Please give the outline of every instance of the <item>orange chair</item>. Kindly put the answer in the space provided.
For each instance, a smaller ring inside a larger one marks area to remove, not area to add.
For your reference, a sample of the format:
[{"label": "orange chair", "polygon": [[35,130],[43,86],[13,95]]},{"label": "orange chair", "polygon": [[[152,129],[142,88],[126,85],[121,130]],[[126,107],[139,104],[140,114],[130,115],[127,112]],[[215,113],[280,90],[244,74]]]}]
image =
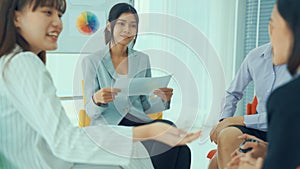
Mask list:
[{"label": "orange chair", "polygon": [[[89,118],[85,110],[81,109],[83,110],[80,110],[78,117],[78,123],[79,127],[84,127],[89,126],[91,121],[90,116]],[[161,112],[156,112],[158,113],[148,114],[148,115],[151,119],[155,120],[156,119],[162,119],[163,115],[163,113]],[[83,100],[85,106],[86,103],[86,98],[84,92],[84,80],[82,80],[82,88]]]},{"label": "orange chair", "polygon": [[258,102],[256,95],[253,99],[252,103],[248,103],[246,109],[246,113],[247,115],[251,115],[256,114],[256,109]]},{"label": "orange chair", "polygon": [[[258,97],[254,96],[252,103],[248,103],[246,107],[246,113],[247,115],[251,115],[256,114],[256,109],[258,102],[257,98]],[[212,159],[212,158],[215,154],[217,151],[218,150],[214,149],[212,150],[207,154],[207,158]]]}]

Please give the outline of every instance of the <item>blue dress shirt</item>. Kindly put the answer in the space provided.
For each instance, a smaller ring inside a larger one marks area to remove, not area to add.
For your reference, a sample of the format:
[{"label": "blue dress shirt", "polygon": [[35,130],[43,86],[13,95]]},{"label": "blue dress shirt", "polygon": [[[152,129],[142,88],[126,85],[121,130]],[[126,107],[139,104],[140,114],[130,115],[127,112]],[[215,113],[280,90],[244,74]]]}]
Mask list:
[{"label": "blue dress shirt", "polygon": [[220,118],[221,119],[233,116],[235,112],[238,101],[242,99],[244,90],[251,81],[254,81],[255,94],[258,100],[257,110],[257,114],[253,115],[246,115],[244,116],[246,128],[247,127],[263,131],[267,131],[267,123],[266,102],[271,92],[278,87],[288,82],[292,77],[288,72],[286,64],[280,65],[273,65],[272,60],[272,46],[270,43],[261,46],[249,52],[249,53],[241,65],[235,77],[230,86],[226,92],[226,98],[224,108]]}]

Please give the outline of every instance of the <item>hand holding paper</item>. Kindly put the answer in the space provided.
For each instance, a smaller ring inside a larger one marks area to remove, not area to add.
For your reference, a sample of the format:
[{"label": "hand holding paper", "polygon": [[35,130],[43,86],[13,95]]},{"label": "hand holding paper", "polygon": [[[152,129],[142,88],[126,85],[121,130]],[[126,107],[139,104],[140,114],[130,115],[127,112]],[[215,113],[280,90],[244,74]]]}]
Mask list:
[{"label": "hand holding paper", "polygon": [[101,104],[105,104],[113,101],[114,100],[116,95],[120,92],[121,92],[121,90],[116,88],[103,88],[99,90],[93,95],[93,99],[94,103],[99,104],[97,105]]},{"label": "hand holding paper", "polygon": [[158,77],[144,78],[121,78],[117,79],[114,85],[114,89],[115,88],[121,89],[121,93],[119,94],[123,94],[128,96],[141,95],[148,95],[155,90],[161,88],[163,89],[163,92],[167,92],[169,96],[170,95],[172,95],[169,93],[172,93],[169,88],[166,88],[171,78],[171,75],[167,75],[167,76]]},{"label": "hand holding paper", "polygon": [[171,88],[160,88],[156,90],[155,89],[154,94],[158,96],[165,102],[170,101],[172,97],[173,93],[173,89]]}]

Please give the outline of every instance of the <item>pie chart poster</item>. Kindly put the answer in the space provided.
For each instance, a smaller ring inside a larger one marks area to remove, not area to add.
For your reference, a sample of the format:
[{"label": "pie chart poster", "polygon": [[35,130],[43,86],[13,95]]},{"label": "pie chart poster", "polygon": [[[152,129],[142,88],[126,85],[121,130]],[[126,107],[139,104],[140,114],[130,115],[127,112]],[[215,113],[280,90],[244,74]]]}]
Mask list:
[{"label": "pie chart poster", "polygon": [[[90,53],[96,51],[97,45],[102,46],[100,43],[104,44],[103,30],[106,25],[108,14],[111,7],[115,4],[120,2],[124,2],[128,3],[133,4],[133,0],[67,0],[67,9],[65,13],[62,18],[64,28],[59,38],[58,42],[58,46],[57,50],[48,53],[79,53],[81,52],[86,53]],[[81,51],[86,41],[91,38],[94,38],[95,42],[93,47],[85,47],[85,51]]]}]

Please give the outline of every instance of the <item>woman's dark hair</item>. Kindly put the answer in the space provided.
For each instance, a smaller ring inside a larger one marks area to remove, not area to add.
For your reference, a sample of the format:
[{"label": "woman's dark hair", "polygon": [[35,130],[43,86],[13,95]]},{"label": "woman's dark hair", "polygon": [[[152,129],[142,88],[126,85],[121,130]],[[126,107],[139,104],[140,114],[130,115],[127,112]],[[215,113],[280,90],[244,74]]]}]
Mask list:
[{"label": "woman's dark hair", "polygon": [[294,40],[291,53],[288,62],[288,67],[287,65],[289,72],[293,75],[295,75],[300,64],[300,1],[298,0],[278,0],[277,3],[278,10],[280,14],[287,23],[293,35],[293,40]]},{"label": "woman's dark hair", "polygon": [[[15,11],[21,11],[28,5],[33,5],[33,11],[35,11],[38,7],[42,7],[46,6],[53,7],[59,11],[63,13],[65,12],[66,8],[66,4],[65,0],[1,0],[0,3],[0,54],[0,58],[13,52],[14,48],[18,45],[25,51],[29,51],[30,47],[28,43],[19,33],[14,23],[15,15]],[[38,55],[41,60],[45,63],[45,51],[41,51]]]},{"label": "woman's dark hair", "polygon": [[133,47],[135,43],[137,38],[138,28],[139,18],[137,12],[134,7],[133,8],[130,4],[124,3],[119,3],[115,5],[111,8],[111,9],[109,13],[108,20],[108,22],[112,23],[110,25],[111,32],[107,28],[104,30],[105,36],[105,42],[107,45],[110,41],[114,42],[113,35],[114,29],[116,22],[116,21],[122,14],[127,13],[132,13],[135,17],[137,25],[137,31],[135,37],[133,41]]}]

